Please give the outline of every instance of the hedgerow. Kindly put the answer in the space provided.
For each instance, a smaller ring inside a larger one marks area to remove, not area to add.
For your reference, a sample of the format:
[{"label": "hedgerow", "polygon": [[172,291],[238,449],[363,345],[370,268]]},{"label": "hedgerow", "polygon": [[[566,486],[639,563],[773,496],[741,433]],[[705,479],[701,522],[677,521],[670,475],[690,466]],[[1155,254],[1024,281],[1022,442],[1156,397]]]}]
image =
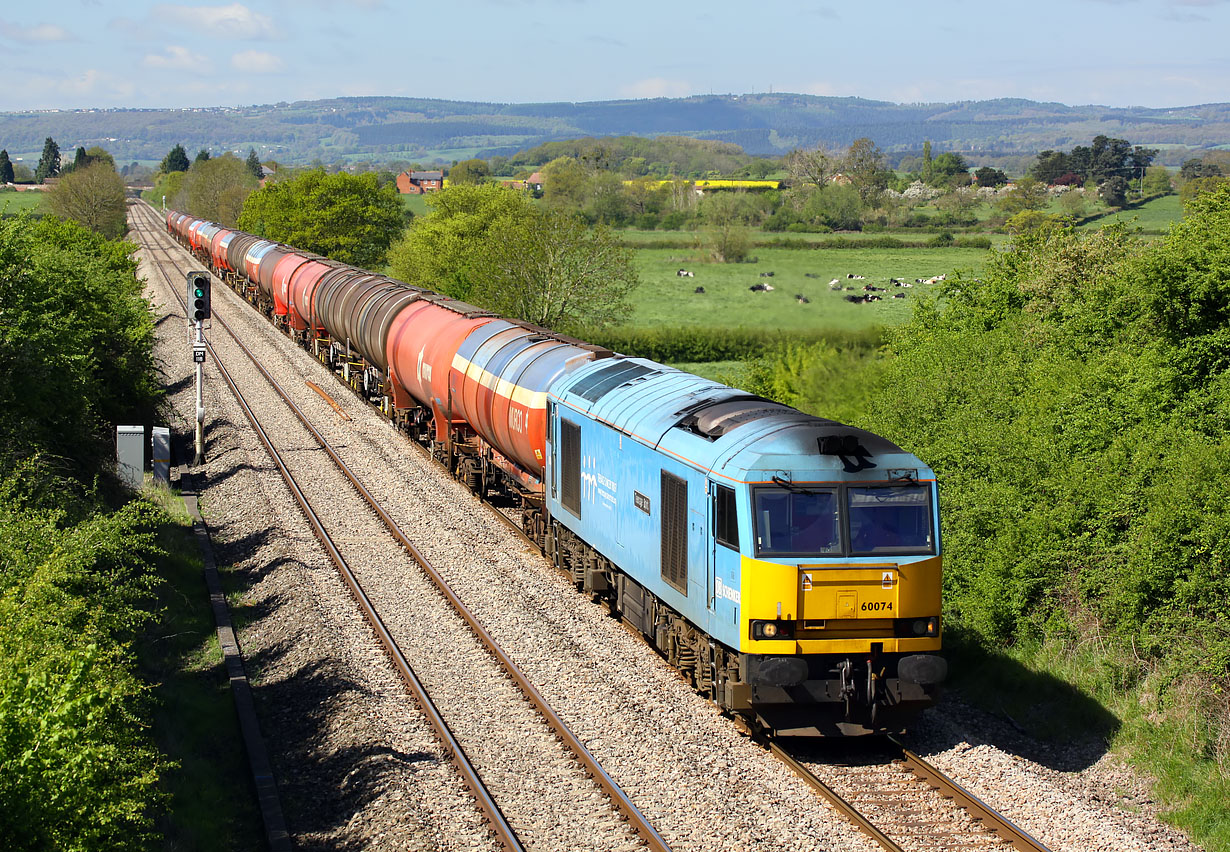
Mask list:
[{"label": "hedgerow", "polygon": [[159,550],[153,537],[164,515],[143,500],[128,501],[112,479],[110,441],[116,422],[146,422],[159,396],[153,384],[152,322],[127,244],[109,242],[72,223],[22,218],[0,221],[0,835],[8,849],[120,850],[145,848],[160,800],[158,777],[166,763],[149,741],[147,688],[136,675],[132,646],[150,621]]}]

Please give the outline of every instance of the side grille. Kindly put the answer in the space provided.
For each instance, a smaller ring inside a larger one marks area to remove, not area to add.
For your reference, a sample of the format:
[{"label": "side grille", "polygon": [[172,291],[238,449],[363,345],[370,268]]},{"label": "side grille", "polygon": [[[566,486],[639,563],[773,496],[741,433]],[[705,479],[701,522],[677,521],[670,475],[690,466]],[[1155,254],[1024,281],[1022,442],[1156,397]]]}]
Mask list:
[{"label": "side grille", "polygon": [[687,488],[686,481],[662,470],[661,475],[661,576],[668,584],[687,595]]},{"label": "side grille", "polygon": [[560,473],[561,483],[561,504],[577,517],[581,518],[581,493],[580,482],[581,453],[580,426],[566,419],[560,419],[561,443],[560,451],[561,469]]}]

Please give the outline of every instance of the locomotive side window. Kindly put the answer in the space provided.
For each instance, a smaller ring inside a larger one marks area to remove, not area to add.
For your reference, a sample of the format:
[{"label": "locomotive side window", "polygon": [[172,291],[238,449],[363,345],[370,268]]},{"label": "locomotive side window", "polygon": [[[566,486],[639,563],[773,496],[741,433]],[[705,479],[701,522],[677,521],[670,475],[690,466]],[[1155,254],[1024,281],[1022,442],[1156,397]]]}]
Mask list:
[{"label": "locomotive side window", "polygon": [[665,471],[661,471],[661,575],[663,580],[686,595],[687,591],[687,539],[688,531],[687,486],[686,481]]},{"label": "locomotive side window", "polygon": [[560,422],[560,457],[561,502],[564,507],[578,518],[581,518],[581,456],[580,425],[561,417]]},{"label": "locomotive side window", "polygon": [[925,554],[935,552],[932,530],[931,489],[924,485],[879,487],[851,487],[847,489],[847,505],[852,546],[851,553],[856,555],[885,554]]},{"label": "locomotive side window", "polygon": [[736,503],[736,494],[734,490],[718,484],[715,489],[714,506],[714,528],[716,540],[721,544],[735,550],[739,550],[739,534],[737,522]]},{"label": "locomotive side window", "polygon": [[838,502],[836,489],[805,489],[789,490],[777,488],[755,490],[754,518],[756,527],[756,551],[758,555],[791,556],[827,555],[841,553],[841,543]]}]

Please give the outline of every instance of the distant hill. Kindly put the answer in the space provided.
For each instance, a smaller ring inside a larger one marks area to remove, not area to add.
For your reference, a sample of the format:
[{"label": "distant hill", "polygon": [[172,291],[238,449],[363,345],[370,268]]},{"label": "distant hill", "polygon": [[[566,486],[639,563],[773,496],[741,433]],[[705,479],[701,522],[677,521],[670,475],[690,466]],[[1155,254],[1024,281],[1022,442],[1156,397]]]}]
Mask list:
[{"label": "distant hill", "polygon": [[252,146],[264,157],[292,164],[353,159],[443,161],[472,156],[510,155],[541,143],[588,136],[671,134],[736,143],[750,154],[777,156],[795,147],[822,144],[839,148],[862,136],[870,137],[887,153],[918,152],[927,139],[939,150],[960,151],[976,161],[979,154],[1018,154],[1083,145],[1100,133],[1163,150],[1161,161],[1175,164],[1200,149],[1230,145],[1230,103],[1156,109],[1078,106],[1014,99],[928,104],[899,104],[863,99],[784,94],[752,94],[575,103],[503,104],[392,97],[353,97],[258,106],[163,110],[66,110],[0,114],[0,146],[14,154],[38,156],[46,136],[53,136],[66,154],[78,146],[103,145],[120,162],[160,159],[175,143],[182,143],[191,155],[200,148],[245,152]]}]

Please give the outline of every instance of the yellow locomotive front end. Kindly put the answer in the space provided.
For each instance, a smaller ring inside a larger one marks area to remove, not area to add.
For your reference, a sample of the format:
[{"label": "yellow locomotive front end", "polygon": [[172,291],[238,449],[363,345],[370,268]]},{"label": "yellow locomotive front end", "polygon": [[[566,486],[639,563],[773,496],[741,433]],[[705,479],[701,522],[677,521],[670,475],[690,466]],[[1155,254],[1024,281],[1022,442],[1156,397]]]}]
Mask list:
[{"label": "yellow locomotive front end", "polygon": [[898,731],[933,700],[934,688],[946,676],[946,662],[935,654],[941,649],[942,558],[939,551],[935,485],[913,469],[896,472],[897,479],[814,482],[778,480],[749,489],[754,553],[741,555],[742,604],[740,696],[732,696],[759,725],[782,735],[833,735]]}]

